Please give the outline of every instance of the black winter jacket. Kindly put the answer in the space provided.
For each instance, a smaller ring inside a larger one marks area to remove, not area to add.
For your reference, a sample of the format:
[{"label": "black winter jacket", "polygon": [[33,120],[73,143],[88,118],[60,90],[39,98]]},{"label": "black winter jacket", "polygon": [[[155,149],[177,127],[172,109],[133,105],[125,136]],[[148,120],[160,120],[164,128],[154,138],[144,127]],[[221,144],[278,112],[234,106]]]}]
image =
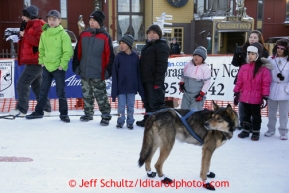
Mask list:
[{"label": "black winter jacket", "polygon": [[152,83],[157,86],[163,87],[165,78],[165,74],[167,70],[168,64],[168,58],[170,53],[170,49],[168,45],[165,40],[160,39],[153,41],[149,42],[145,45],[141,51],[140,65],[140,69],[141,79],[142,83]]}]

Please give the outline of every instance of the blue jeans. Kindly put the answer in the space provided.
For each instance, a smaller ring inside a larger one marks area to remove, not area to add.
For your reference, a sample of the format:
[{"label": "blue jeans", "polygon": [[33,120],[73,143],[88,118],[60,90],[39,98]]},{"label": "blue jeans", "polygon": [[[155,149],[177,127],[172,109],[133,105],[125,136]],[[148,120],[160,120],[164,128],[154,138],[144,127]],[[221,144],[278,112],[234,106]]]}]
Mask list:
[{"label": "blue jeans", "polygon": [[135,94],[133,93],[129,94],[122,94],[118,95],[118,112],[120,115],[121,116],[117,119],[117,123],[121,125],[124,125],[125,121],[125,108],[127,105],[127,124],[133,124],[135,120],[133,116],[134,112]]},{"label": "blue jeans", "polygon": [[46,103],[48,94],[50,89],[53,78],[55,79],[56,87],[56,91],[59,101],[59,111],[61,115],[67,115],[68,113],[68,108],[67,101],[65,93],[65,73],[67,73],[63,70],[58,70],[58,69],[52,72],[47,71],[47,70],[44,66],[42,74],[43,78],[40,91],[39,100],[35,108],[36,112],[43,115],[44,113],[43,111]]}]

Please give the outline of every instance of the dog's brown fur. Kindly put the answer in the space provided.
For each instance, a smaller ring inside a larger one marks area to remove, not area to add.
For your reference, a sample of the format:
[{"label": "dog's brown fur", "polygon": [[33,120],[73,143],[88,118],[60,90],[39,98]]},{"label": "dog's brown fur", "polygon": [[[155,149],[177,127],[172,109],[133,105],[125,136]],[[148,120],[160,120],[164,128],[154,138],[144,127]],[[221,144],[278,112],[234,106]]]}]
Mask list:
[{"label": "dog's brown fur", "polygon": [[[190,110],[174,109],[165,109],[151,115],[146,121],[141,152],[140,157],[138,162],[140,167],[145,163],[145,167],[146,171],[151,171],[151,161],[154,154],[158,147],[160,147],[160,155],[155,165],[159,177],[163,176],[162,168],[165,161],[168,157],[173,147],[176,138],[182,142],[197,145],[201,145],[187,130],[178,116],[175,111],[179,112],[183,116],[187,114]],[[204,142],[202,150],[202,164],[200,174],[201,180],[206,180],[208,171],[209,171],[211,158],[214,151],[228,140],[232,138],[234,129],[238,124],[238,114],[231,108],[230,104],[225,108],[218,106],[213,100],[214,111],[208,110],[197,111],[187,118],[187,122],[194,131]]]}]

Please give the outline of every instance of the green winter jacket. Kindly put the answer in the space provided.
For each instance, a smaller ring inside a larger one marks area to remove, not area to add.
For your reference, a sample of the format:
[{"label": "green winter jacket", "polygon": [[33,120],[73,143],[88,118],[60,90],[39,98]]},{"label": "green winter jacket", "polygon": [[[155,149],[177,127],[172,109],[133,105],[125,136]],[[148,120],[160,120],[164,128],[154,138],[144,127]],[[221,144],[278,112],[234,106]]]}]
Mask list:
[{"label": "green winter jacket", "polygon": [[60,65],[64,71],[68,70],[68,64],[70,60],[73,55],[73,51],[71,41],[69,36],[65,31],[61,25],[55,28],[50,28],[48,24],[44,24],[43,29],[43,33],[41,34],[39,46],[39,63],[40,65],[44,64],[46,68],[49,72],[52,72],[58,69]]}]

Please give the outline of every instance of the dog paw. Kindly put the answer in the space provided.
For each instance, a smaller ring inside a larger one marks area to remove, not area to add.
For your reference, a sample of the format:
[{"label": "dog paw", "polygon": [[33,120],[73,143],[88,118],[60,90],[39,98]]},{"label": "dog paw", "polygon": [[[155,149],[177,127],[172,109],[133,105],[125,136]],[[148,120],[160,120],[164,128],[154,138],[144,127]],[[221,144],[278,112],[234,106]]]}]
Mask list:
[{"label": "dog paw", "polygon": [[204,182],[203,187],[209,190],[215,190],[215,187],[209,183],[205,183]]},{"label": "dog paw", "polygon": [[149,174],[148,172],[147,175],[148,177],[153,178],[156,176],[156,172],[152,172]]},{"label": "dog paw", "polygon": [[169,178],[166,177],[162,180],[160,181],[165,184],[169,184],[172,183],[173,180]]},{"label": "dog paw", "polygon": [[215,177],[215,173],[211,172],[210,171],[208,175],[207,173],[207,177],[210,178],[214,178]]}]

